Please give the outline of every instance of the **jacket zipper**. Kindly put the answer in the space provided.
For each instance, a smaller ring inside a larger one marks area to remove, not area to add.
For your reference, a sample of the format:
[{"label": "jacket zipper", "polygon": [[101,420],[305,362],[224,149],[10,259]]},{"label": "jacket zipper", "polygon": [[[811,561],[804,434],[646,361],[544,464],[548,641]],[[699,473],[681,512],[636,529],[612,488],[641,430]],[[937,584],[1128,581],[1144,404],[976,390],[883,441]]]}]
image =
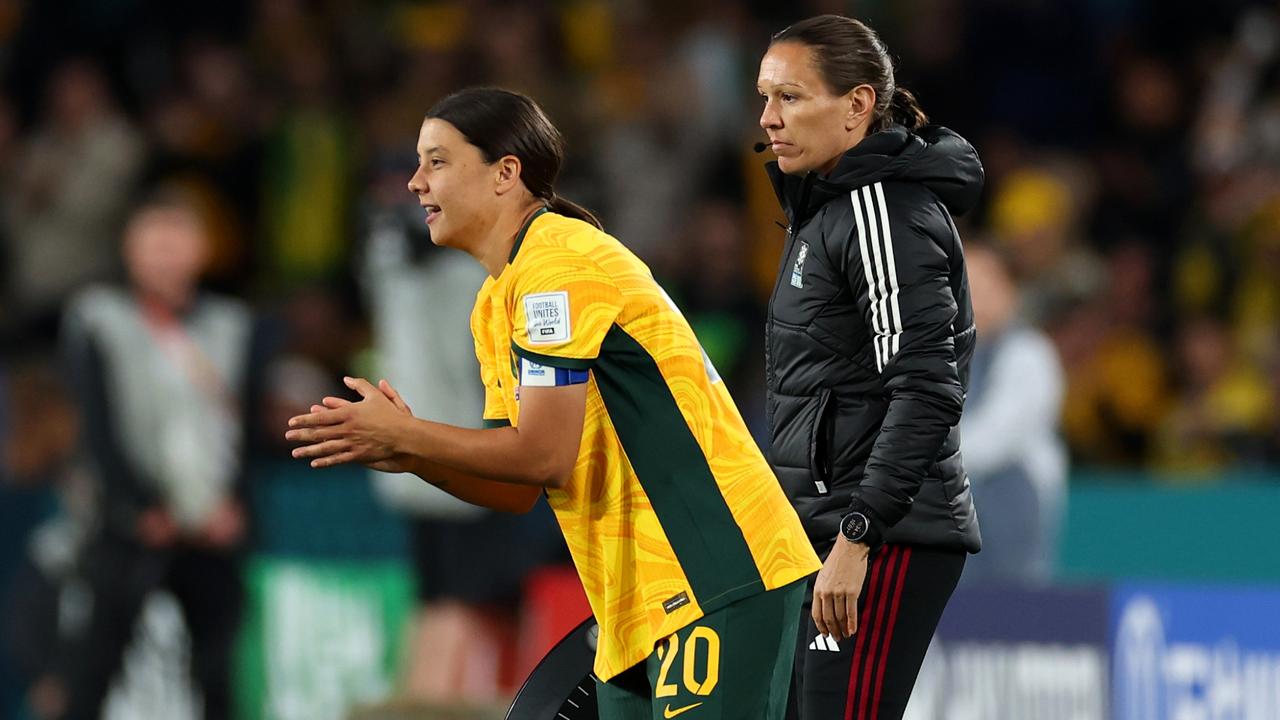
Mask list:
[{"label": "jacket zipper", "polygon": [[784,244],[784,250],[774,288],[768,303],[765,334],[766,374],[767,388],[774,388],[774,375],[772,357],[772,330],[774,322],[774,304],[789,266],[793,248],[798,232],[795,220],[805,209],[816,174],[809,172],[802,182],[799,202],[793,209],[790,222],[786,230],[786,240]]},{"label": "jacket zipper", "polygon": [[[774,304],[782,283],[782,279],[785,275],[795,240],[793,223],[787,227],[784,245],[784,251],[775,285],[768,304],[765,332],[766,378],[767,388],[771,390],[775,388],[774,377],[774,363],[772,341],[774,321]],[[772,428],[772,417],[768,417],[769,424]]]}]

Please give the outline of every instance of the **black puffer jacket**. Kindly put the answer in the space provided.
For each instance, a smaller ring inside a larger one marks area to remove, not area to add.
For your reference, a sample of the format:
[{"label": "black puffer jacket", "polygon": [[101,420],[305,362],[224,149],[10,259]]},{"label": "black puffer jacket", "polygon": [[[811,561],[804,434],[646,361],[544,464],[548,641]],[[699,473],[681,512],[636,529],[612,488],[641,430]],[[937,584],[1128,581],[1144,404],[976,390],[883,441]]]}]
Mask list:
[{"label": "black puffer jacket", "polygon": [[885,540],[976,552],[981,548],[978,524],[960,454],[959,427],[975,333],[961,242],[951,217],[973,207],[983,184],[983,169],[973,147],[956,133],[932,125],[912,134],[899,126],[873,134],[845,154],[830,175],[786,176],[771,162],[767,168],[790,223],[780,273],[769,307],[766,359],[772,461],[817,550],[825,555],[837,535],[839,518],[853,506],[870,516],[875,533]]}]

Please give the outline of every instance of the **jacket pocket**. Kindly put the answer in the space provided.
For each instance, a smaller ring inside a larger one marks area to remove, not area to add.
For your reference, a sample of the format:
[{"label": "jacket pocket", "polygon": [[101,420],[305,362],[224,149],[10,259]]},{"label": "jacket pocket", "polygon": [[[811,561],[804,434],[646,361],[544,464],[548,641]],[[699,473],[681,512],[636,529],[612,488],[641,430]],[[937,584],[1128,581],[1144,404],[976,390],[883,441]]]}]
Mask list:
[{"label": "jacket pocket", "polygon": [[811,432],[809,447],[809,463],[811,478],[819,494],[828,495],[833,463],[832,452],[834,425],[834,412],[836,403],[829,388],[822,388],[819,393],[815,417]]}]

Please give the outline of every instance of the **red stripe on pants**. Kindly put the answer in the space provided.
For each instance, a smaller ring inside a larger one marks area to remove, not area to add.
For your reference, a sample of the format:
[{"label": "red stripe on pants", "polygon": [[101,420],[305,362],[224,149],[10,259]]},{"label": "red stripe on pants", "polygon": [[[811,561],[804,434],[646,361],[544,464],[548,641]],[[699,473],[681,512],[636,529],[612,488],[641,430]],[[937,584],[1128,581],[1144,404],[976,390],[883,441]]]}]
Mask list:
[{"label": "red stripe on pants", "polygon": [[853,720],[854,700],[858,695],[859,680],[861,673],[860,661],[866,656],[868,638],[872,633],[872,627],[879,619],[879,615],[876,611],[875,604],[877,597],[883,597],[881,584],[882,574],[886,584],[890,584],[891,567],[898,552],[898,546],[885,547],[886,552],[877,555],[872,561],[871,578],[865,598],[861,598],[862,613],[858,620],[857,638],[851,668],[844,720]]},{"label": "red stripe on pants", "polygon": [[[884,588],[878,599],[875,620],[875,625],[865,659],[869,660],[874,657],[884,625],[884,610],[895,583],[896,574],[899,566],[897,562],[900,558],[902,550],[901,546],[896,546],[887,564],[889,569],[886,571]],[[858,702],[859,707],[857,716],[859,720],[865,720],[869,698],[872,693],[872,672],[875,664],[867,661],[863,669]]]},{"label": "red stripe on pants", "polygon": [[879,704],[884,681],[884,676],[887,659],[890,650],[903,588],[911,557],[911,547],[906,547],[903,552],[896,585],[893,591],[893,598],[888,623],[888,627],[883,650],[876,672],[874,695],[871,706],[871,718],[877,717]]}]

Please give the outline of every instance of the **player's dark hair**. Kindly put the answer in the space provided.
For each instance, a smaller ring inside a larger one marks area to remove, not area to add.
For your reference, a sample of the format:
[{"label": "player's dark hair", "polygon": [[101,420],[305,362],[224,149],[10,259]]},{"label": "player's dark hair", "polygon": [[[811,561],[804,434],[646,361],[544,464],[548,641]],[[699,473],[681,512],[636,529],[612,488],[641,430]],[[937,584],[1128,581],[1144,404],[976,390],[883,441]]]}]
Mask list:
[{"label": "player's dark hair", "polygon": [[876,92],[876,104],[869,132],[875,132],[896,124],[913,131],[929,123],[928,118],[912,93],[896,84],[893,62],[883,42],[875,31],[859,20],[838,15],[827,14],[809,18],[788,27],[772,36],[771,45],[782,42],[797,42],[812,49],[819,71],[830,90],[837,95],[842,95],[863,84],[871,86]]},{"label": "player's dark hair", "polygon": [[556,194],[554,184],[564,158],[563,137],[536,102],[523,94],[496,88],[478,87],[458,91],[437,102],[425,116],[449,122],[473,145],[480,150],[486,163],[492,163],[506,156],[514,156],[521,161],[521,180],[534,196],[545,203],[553,212],[585,221],[600,229],[601,224],[595,215],[585,208]]}]

